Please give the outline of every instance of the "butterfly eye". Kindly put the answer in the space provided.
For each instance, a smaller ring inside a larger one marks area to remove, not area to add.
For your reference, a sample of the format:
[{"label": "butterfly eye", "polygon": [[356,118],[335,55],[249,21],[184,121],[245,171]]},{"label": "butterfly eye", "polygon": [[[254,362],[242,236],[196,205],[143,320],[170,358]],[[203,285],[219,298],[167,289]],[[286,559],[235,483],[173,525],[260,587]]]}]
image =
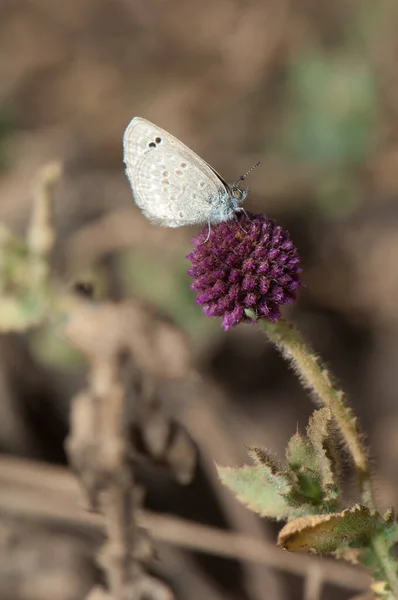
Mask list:
[{"label": "butterfly eye", "polygon": [[235,199],[241,200],[243,197],[243,191],[239,188],[234,188],[233,191],[233,195]]}]

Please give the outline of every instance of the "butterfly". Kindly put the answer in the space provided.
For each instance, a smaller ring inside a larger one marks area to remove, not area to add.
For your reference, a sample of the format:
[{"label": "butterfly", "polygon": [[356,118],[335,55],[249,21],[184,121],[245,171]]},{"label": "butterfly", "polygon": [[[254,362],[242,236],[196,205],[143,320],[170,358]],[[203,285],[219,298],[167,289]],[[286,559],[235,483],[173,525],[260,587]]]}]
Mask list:
[{"label": "butterfly", "polygon": [[136,204],[150,221],[160,226],[175,227],[206,223],[218,223],[232,219],[236,213],[243,210],[241,206],[247,195],[247,190],[241,189],[240,184],[254,167],[234,184],[230,185],[211,166],[175,137],[159,127],[140,117],[134,117],[126,128],[123,139],[124,161]]}]

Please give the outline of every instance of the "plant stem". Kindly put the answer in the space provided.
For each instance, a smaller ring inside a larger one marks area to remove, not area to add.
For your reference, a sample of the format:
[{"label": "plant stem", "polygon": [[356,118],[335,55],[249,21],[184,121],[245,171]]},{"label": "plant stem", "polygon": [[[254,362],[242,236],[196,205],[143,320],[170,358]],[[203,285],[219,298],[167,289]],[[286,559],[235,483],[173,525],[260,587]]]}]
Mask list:
[{"label": "plant stem", "polygon": [[[276,323],[263,321],[265,330],[268,336],[287,360],[288,360],[299,377],[303,386],[309,390],[314,398],[325,406],[329,408],[344,438],[353,460],[358,476],[361,493],[362,503],[371,510],[376,510],[376,507],[369,460],[358,425],[358,420],[346,401],[344,393],[333,385],[329,373],[318,357],[306,343],[294,326],[285,319],[281,319]],[[371,547],[378,560],[387,582],[394,596],[398,598],[398,575],[395,560],[390,556],[388,543],[383,537],[376,534],[370,542]]]},{"label": "plant stem", "polygon": [[374,495],[371,477],[369,460],[363,444],[362,438],[357,425],[357,419],[352,410],[346,403],[344,393],[333,385],[329,373],[315,353],[310,349],[294,326],[285,319],[281,319],[276,323],[264,322],[265,331],[271,340],[290,363],[299,377],[303,386],[310,390],[314,398],[329,408],[344,438],[353,459],[358,476],[363,504],[371,510],[375,509]]}]

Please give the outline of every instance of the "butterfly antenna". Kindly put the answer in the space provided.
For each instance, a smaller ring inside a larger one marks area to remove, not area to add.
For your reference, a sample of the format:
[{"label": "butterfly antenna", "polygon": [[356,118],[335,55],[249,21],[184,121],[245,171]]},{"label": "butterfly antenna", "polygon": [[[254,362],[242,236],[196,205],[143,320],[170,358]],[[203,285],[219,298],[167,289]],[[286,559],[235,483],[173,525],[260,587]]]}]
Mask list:
[{"label": "butterfly antenna", "polygon": [[238,182],[243,181],[244,181],[251,172],[260,165],[260,161],[259,161],[251,167],[247,172],[238,179]]}]

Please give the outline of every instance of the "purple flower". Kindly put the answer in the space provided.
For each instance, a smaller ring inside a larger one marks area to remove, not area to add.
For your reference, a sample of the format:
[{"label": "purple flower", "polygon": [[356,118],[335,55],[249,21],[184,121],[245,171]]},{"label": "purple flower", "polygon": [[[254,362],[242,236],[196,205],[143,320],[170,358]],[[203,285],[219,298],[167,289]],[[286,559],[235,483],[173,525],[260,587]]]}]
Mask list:
[{"label": "purple flower", "polygon": [[235,219],[213,225],[209,237],[207,224],[193,242],[196,248],[186,257],[193,263],[188,273],[194,280],[190,288],[198,292],[196,302],[203,305],[204,313],[208,316],[223,317],[222,325],[226,331],[241,322],[265,318],[276,323],[281,316],[280,305],[295,302],[297,291],[300,285],[300,261],[297,249],[289,238],[289,233],[266,216],[249,213],[242,214]]}]

